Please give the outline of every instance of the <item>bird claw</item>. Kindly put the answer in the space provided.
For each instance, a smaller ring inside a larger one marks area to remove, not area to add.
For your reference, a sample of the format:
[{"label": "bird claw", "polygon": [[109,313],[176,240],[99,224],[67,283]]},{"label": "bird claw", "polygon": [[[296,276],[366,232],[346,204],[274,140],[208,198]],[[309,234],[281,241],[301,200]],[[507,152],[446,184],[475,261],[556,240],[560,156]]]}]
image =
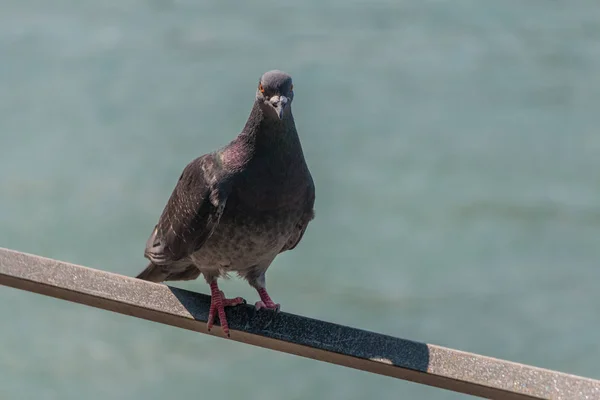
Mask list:
[{"label": "bird claw", "polygon": [[255,303],[255,309],[258,311],[262,309],[274,310],[275,313],[278,313],[280,310],[280,304],[277,304],[273,302],[267,302],[259,301]]},{"label": "bird claw", "polygon": [[242,304],[246,304],[246,300],[241,297],[237,297],[232,299],[226,299],[223,291],[215,291],[211,297],[211,303],[208,316],[207,327],[208,332],[210,332],[214,324],[215,319],[218,316],[220,324],[224,334],[228,337],[230,337],[229,328],[225,312],[225,307],[233,307]]},{"label": "bird claw", "polygon": [[274,310],[276,314],[277,313],[279,312],[280,308],[280,304],[278,304],[274,303],[268,294],[265,288],[263,287],[257,290],[261,299],[262,300],[255,303],[255,307],[257,311],[261,309],[267,309]]},{"label": "bird claw", "polygon": [[224,296],[224,294],[222,294],[224,307],[232,307],[243,304],[247,304],[246,300],[245,299],[241,297],[237,297],[232,299],[226,299]]}]

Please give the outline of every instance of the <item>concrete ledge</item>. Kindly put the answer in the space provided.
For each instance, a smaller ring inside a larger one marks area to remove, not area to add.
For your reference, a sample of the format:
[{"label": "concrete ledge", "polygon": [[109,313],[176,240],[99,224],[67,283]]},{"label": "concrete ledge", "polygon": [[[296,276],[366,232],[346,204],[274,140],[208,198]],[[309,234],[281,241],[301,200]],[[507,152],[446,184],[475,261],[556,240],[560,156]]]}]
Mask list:
[{"label": "concrete ledge", "polygon": [[[256,312],[252,306],[240,306],[227,311],[232,340],[388,376],[473,395],[496,399],[600,399],[600,381],[510,362],[433,345],[406,340],[282,312],[276,315],[268,311]],[[209,296],[59,261],[0,248],[0,284],[190,330],[207,333],[206,324],[210,300]],[[222,337],[220,328],[215,327],[210,334]]]}]

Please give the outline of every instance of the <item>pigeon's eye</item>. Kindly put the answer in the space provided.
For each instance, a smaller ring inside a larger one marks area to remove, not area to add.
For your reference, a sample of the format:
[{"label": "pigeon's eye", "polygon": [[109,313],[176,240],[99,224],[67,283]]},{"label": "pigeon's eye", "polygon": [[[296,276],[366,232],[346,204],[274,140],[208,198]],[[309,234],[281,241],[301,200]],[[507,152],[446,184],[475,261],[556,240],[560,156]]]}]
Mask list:
[{"label": "pigeon's eye", "polygon": [[260,84],[259,82],[259,86],[258,88],[261,93],[264,93],[264,89],[261,82]]},{"label": "pigeon's eye", "polygon": [[290,88],[290,91],[293,91],[294,87],[293,83]]}]

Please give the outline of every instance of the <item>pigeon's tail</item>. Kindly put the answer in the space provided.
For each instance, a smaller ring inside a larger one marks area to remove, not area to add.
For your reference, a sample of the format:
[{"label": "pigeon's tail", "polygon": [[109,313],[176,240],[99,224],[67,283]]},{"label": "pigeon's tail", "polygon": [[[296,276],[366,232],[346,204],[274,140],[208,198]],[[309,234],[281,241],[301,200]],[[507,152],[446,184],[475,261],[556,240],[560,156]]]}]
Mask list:
[{"label": "pigeon's tail", "polygon": [[135,278],[158,283],[166,281],[189,280],[194,280],[201,274],[200,270],[192,264],[185,264],[181,265],[161,266],[150,262],[148,266],[140,273]]},{"label": "pigeon's tail", "polygon": [[162,267],[149,262],[149,265],[140,273],[135,278],[158,283],[162,282],[166,279],[168,275]]}]

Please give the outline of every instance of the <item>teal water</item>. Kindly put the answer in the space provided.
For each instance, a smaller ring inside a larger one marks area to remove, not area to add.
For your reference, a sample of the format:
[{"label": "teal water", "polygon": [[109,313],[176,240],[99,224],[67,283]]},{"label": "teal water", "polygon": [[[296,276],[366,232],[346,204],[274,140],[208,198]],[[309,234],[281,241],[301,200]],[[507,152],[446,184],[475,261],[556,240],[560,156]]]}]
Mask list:
[{"label": "teal water", "polygon": [[[393,335],[600,379],[600,290],[600,105],[600,3],[591,1],[404,1],[204,2],[188,0],[0,0],[0,246],[133,276],[144,266],[143,247],[183,167],[190,159],[224,144],[237,134],[248,116],[259,74],[275,67],[292,73],[295,83],[294,113],[317,188],[316,217],[298,248],[279,257],[268,273],[270,292],[286,311]],[[6,288],[0,286],[0,399],[111,399],[216,398],[272,399],[463,398],[458,394],[295,357]],[[222,284],[226,293],[256,301],[256,294],[243,282],[233,279]],[[175,285],[206,293],[206,283],[199,281]]]}]

